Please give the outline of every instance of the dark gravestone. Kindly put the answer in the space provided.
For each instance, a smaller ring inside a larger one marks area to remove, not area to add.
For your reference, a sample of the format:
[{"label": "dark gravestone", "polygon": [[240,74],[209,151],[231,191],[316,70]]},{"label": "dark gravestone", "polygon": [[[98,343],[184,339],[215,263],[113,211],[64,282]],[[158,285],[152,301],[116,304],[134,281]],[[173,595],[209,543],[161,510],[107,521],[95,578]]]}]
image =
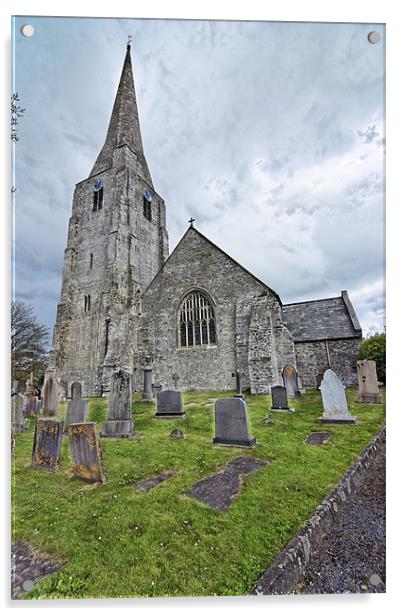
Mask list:
[{"label": "dark gravestone", "polygon": [[144,366],[142,368],[144,375],[144,379],[143,392],[141,402],[153,402],[152,381],[152,371],[151,358],[148,354],[145,358]]},{"label": "dark gravestone", "polygon": [[59,420],[43,419],[36,420],[32,458],[32,468],[39,468],[50,471],[57,471],[59,467],[59,463],[62,439],[63,426],[63,422]]},{"label": "dark gravestone", "polygon": [[78,477],[93,483],[99,482],[104,483],[106,482],[102,461],[102,456],[100,447],[99,438],[96,432],[96,423],[88,422],[90,423],[78,423],[70,424],[67,430],[73,464],[73,474]]},{"label": "dark gravestone", "polygon": [[186,415],[183,408],[181,392],[176,390],[165,390],[157,393],[157,411],[154,418],[163,419],[184,419]]},{"label": "dark gravestone", "polygon": [[108,437],[129,437],[133,435],[134,425],[132,419],[132,399],[131,374],[123,370],[120,370],[113,373],[111,377],[110,393],[109,398],[109,414],[103,430],[103,436]]},{"label": "dark gravestone", "polygon": [[308,445],[321,445],[326,443],[330,440],[331,436],[331,432],[314,432],[316,433],[312,433],[306,438],[307,439],[303,442]]},{"label": "dark gravestone", "polygon": [[271,386],[272,405],[271,410],[277,412],[293,412],[295,409],[288,407],[288,401],[286,387],[282,386]]},{"label": "dark gravestone", "polygon": [[240,398],[220,398],[215,404],[215,436],[213,440],[213,444],[248,447],[256,445],[256,439],[251,436],[248,429],[247,406],[245,401]]},{"label": "dark gravestone", "polygon": [[82,396],[82,386],[80,382],[73,382],[71,386],[71,399],[74,400],[81,400]]},{"label": "dark gravestone", "polygon": [[203,503],[220,511],[226,511],[232,503],[235,496],[239,494],[243,483],[242,479],[251,473],[265,466],[270,463],[263,460],[247,456],[236,458],[228,463],[223,470],[196,483],[187,494]]},{"label": "dark gravestone", "polygon": [[24,413],[25,417],[37,417],[40,411],[41,407],[41,401],[36,397],[27,397],[26,400],[24,409]]},{"label": "dark gravestone", "polygon": [[52,377],[48,377],[45,384],[44,388],[43,399],[43,408],[44,416],[56,416],[58,411],[58,397],[57,384]]},{"label": "dark gravestone", "polygon": [[289,398],[295,398],[299,390],[298,383],[298,375],[296,369],[291,365],[289,364],[284,367],[282,374],[283,381],[286,388],[287,393]]},{"label": "dark gravestone", "polygon": [[134,484],[134,488],[144,492],[148,492],[153,488],[163,482],[175,475],[176,475],[177,471],[173,470],[165,471],[156,475],[140,481]]},{"label": "dark gravestone", "polygon": [[84,423],[86,419],[87,410],[88,404],[87,400],[78,399],[74,399],[68,403],[66,419],[65,426],[65,432],[67,432],[67,429],[70,424]]}]

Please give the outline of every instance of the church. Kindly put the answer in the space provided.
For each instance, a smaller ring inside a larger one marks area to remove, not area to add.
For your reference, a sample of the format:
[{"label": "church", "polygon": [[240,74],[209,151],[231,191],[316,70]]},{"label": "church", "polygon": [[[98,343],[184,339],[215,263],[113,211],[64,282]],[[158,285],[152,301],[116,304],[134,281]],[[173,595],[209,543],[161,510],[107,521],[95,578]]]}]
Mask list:
[{"label": "church", "polygon": [[128,45],[105,142],[88,177],[76,184],[64,257],[62,285],[46,378],[54,377],[69,397],[72,383],[81,382],[84,396],[108,395],[111,374],[118,369],[128,370],[133,376],[133,389],[142,388],[144,360],[150,358],[153,369],[153,380],[166,388],[177,386],[182,390],[207,390],[222,391],[235,389],[234,372],[239,371],[242,389],[249,389],[252,394],[269,393],[271,386],[282,384],[282,372],[286,365],[293,365],[298,373],[300,387],[316,387],[318,374],[331,366],[347,387],[357,384],[356,360],[363,333],[346,290],[336,297],[284,305],[278,293],[243,267],[199,231],[191,218],[188,229],[170,255],[169,251],[165,201],[155,190],[143,150],[129,45]]}]

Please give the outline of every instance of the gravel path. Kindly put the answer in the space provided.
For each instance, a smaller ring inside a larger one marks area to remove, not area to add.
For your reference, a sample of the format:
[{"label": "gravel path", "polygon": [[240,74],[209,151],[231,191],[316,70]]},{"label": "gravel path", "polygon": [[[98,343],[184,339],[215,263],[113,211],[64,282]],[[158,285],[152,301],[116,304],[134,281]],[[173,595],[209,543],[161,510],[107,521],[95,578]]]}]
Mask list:
[{"label": "gravel path", "polygon": [[385,443],[378,450],[376,457],[368,470],[365,478],[351,501],[345,504],[334,525],[323,538],[318,550],[310,560],[304,579],[296,586],[293,592],[297,594],[346,593],[385,593]]}]

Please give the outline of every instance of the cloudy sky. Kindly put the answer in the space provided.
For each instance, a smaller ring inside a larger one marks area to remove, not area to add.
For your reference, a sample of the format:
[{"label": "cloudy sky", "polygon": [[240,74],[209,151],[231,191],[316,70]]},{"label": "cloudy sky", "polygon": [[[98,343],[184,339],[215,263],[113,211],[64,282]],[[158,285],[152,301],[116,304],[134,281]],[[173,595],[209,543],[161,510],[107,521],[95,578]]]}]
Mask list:
[{"label": "cloudy sky", "polygon": [[[18,126],[19,139],[15,148],[15,297],[32,304],[40,320],[52,328],[60,292],[62,267],[74,185],[87,177],[103,143],[123,63],[127,34],[133,34],[132,57],[144,147],[155,188],[166,202],[171,251],[194,216],[199,230],[279,293],[284,303],[341,295],[342,289],[348,289],[365,334],[384,329],[384,204],[384,27],[380,25],[271,22],[233,22],[17,17],[14,29],[14,86],[26,111]],[[36,28],[32,38],[23,38],[19,28],[28,22]],[[381,42],[375,46],[367,41],[367,33],[374,29],[381,33]]]}]

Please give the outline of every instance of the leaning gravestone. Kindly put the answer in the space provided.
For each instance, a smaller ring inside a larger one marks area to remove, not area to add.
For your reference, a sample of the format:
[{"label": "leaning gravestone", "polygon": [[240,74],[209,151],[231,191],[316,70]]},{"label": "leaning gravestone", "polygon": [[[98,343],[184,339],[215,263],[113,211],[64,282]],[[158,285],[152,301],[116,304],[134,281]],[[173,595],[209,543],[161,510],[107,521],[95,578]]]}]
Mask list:
[{"label": "leaning gravestone", "polygon": [[215,436],[212,442],[215,444],[246,447],[253,447],[256,443],[256,439],[250,435],[248,426],[247,407],[246,402],[240,398],[220,398],[215,404]]},{"label": "leaning gravestone", "polygon": [[356,418],[351,415],[348,408],[345,392],[345,387],[338,377],[332,369],[326,369],[320,388],[324,410],[323,416],[318,419],[318,422],[325,423],[356,423]]},{"label": "leaning gravestone", "polygon": [[66,418],[65,427],[65,432],[67,432],[67,429],[70,424],[80,424],[85,422],[86,418],[88,404],[87,400],[78,399],[74,399],[68,403]]},{"label": "leaning gravestone", "polygon": [[58,413],[58,389],[57,384],[53,378],[54,377],[48,377],[45,384],[44,388],[43,401],[43,410],[44,416],[56,416]]},{"label": "leaning gravestone", "polygon": [[71,386],[71,399],[74,400],[81,400],[82,396],[82,386],[80,382],[73,382]]},{"label": "leaning gravestone", "polygon": [[288,397],[295,398],[299,392],[298,381],[298,375],[296,369],[291,365],[289,364],[284,367],[282,374],[283,382],[287,392]]},{"label": "leaning gravestone", "polygon": [[288,401],[286,387],[282,386],[273,386],[271,388],[272,404],[271,411],[278,412],[294,412],[294,409],[288,406]]},{"label": "leaning gravestone", "polygon": [[69,425],[67,430],[73,464],[73,474],[78,477],[94,483],[98,482],[105,483],[106,479],[104,472],[102,461],[102,455],[98,436],[96,432],[96,424],[92,422],[87,423],[74,423]]},{"label": "leaning gravestone", "polygon": [[50,471],[57,471],[59,466],[60,453],[61,449],[63,426],[63,422],[59,420],[47,419],[37,419],[35,429],[33,450],[32,457],[32,468],[41,468]]},{"label": "leaning gravestone", "polygon": [[109,412],[108,419],[104,425],[102,437],[128,437],[133,436],[134,425],[132,419],[132,398],[131,373],[121,370],[112,373],[109,398]]},{"label": "leaning gravestone", "polygon": [[176,390],[165,390],[157,393],[157,411],[154,418],[163,419],[182,419],[186,418],[186,414],[183,409],[181,392]]},{"label": "leaning gravestone", "polygon": [[24,396],[18,393],[12,394],[11,401],[12,427],[12,433],[18,433],[23,431],[26,427],[26,423],[23,415],[24,403]]},{"label": "leaning gravestone", "polygon": [[376,404],[381,404],[382,400],[379,392],[376,368],[376,361],[364,359],[357,362],[358,387],[357,402]]}]

